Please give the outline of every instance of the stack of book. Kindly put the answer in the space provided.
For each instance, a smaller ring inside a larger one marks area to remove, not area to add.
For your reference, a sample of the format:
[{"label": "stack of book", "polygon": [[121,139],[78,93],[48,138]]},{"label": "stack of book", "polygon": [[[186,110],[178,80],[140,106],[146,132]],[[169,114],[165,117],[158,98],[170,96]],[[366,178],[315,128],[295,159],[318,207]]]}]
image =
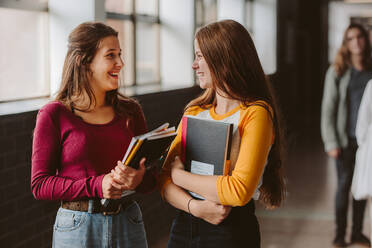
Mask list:
[{"label": "stack of book", "polygon": [[139,136],[133,137],[130,143],[122,161],[124,165],[129,166],[138,170],[139,162],[142,158],[146,158],[146,169],[150,168],[153,163],[157,160],[161,158],[167,150],[174,138],[176,134],[175,127],[168,128],[169,124],[165,123],[156,129],[144,134]]}]

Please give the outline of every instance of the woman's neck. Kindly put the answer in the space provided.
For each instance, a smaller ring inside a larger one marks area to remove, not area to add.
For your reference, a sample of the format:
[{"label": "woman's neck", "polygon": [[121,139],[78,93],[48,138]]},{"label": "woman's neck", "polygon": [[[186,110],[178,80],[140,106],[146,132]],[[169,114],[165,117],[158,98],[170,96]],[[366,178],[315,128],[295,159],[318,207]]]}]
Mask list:
[{"label": "woman's neck", "polygon": [[88,111],[91,112],[93,112],[100,109],[100,108],[105,107],[105,100],[106,94],[98,94],[94,92],[93,91],[95,101],[92,103],[89,98],[87,93],[85,92],[80,99],[77,100],[74,105],[78,108],[83,109],[85,109],[89,107]]},{"label": "woman's neck", "polygon": [[363,66],[363,62],[362,64],[363,58],[363,56],[361,55],[351,55],[351,63],[354,68],[360,71],[364,69]]},{"label": "woman's neck", "polygon": [[238,106],[239,106],[240,102],[236,100],[223,96],[216,94],[216,101],[215,112],[218,114],[222,115],[227,113],[232,110]]}]

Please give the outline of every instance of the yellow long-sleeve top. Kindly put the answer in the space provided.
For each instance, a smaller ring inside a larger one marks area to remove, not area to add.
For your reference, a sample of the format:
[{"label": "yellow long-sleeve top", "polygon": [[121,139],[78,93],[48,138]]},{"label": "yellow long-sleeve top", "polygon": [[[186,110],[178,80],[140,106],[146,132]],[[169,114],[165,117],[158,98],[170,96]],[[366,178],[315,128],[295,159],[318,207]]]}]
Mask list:
[{"label": "yellow long-sleeve top", "polygon": [[[262,177],[265,167],[269,151],[274,141],[274,132],[272,118],[272,110],[266,102],[262,101],[258,101],[249,104],[248,107],[241,105],[223,115],[216,114],[214,107],[207,108],[195,107],[190,108],[183,114],[234,124],[233,135],[230,158],[230,169],[228,175],[223,175],[218,177],[216,186],[219,199],[222,205],[238,206],[242,206],[248,203],[251,198],[258,199],[259,195],[259,188],[262,183]],[[164,164],[162,173],[159,181],[162,195],[166,185],[171,182],[170,171],[170,165],[175,156],[181,156],[181,141],[182,121],[177,130],[177,135],[170,148],[170,150]]]}]

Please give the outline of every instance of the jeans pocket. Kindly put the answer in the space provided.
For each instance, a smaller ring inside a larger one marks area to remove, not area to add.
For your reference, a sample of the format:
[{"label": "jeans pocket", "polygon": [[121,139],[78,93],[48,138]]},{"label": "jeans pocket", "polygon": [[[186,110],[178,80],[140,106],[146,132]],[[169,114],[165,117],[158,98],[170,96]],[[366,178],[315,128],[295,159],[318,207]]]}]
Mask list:
[{"label": "jeans pocket", "polygon": [[85,222],[86,216],[87,213],[78,211],[68,210],[61,208],[58,211],[54,227],[56,231],[61,231],[65,232],[74,230],[78,228]]},{"label": "jeans pocket", "polygon": [[129,222],[133,224],[143,224],[143,219],[141,211],[139,205],[135,202],[132,203],[132,204],[125,209],[125,214]]}]

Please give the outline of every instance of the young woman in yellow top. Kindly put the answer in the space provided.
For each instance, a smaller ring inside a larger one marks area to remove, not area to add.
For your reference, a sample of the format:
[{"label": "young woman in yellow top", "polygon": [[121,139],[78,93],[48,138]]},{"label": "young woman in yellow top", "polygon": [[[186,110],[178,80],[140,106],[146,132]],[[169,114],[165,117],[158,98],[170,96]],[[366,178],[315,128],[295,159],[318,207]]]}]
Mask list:
[{"label": "young woman in yellow top", "polygon": [[[253,42],[247,30],[240,24],[231,20],[225,20],[202,27],[195,35],[195,59],[192,66],[198,76],[201,88],[205,90],[202,95],[190,102],[187,106],[184,115],[190,115],[234,124],[229,174],[220,176],[210,176],[193,174],[184,170],[184,166],[179,157],[181,153],[181,123],[178,129],[178,134],[171,146],[160,180],[162,195],[169,203],[180,210],[172,225],[168,248],[189,247],[205,248],[210,247],[248,247],[253,248],[260,247],[260,234],[257,219],[255,213],[254,199],[259,199],[268,207],[278,207],[284,198],[284,188],[282,175],[281,150],[281,132],[277,118],[278,114],[268,80],[265,76]],[[199,200],[192,197],[187,191],[192,191],[202,196],[206,200]]]}]

